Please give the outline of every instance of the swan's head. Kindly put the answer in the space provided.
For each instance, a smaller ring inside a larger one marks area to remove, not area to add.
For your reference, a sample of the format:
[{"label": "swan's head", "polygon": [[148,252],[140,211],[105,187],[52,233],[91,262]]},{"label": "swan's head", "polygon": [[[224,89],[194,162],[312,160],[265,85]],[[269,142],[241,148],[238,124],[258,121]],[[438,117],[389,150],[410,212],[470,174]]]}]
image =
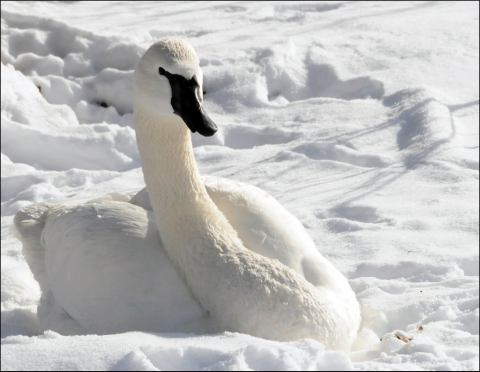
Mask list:
[{"label": "swan's head", "polygon": [[155,43],[149,48],[137,64],[134,74],[134,94],[135,106],[148,111],[155,115],[179,115],[192,132],[197,132],[204,136],[211,136],[217,131],[217,127],[202,108],[203,98],[203,75],[199,65],[199,58],[190,44],[185,41],[173,38],[166,38]]}]

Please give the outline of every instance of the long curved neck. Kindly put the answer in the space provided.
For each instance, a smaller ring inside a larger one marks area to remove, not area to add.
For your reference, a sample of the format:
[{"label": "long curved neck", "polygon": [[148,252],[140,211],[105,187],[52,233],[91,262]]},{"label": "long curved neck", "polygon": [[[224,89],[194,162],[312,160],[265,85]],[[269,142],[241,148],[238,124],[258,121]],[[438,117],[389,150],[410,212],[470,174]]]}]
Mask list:
[{"label": "long curved neck", "polygon": [[157,207],[168,208],[180,201],[192,201],[199,199],[210,199],[201,180],[195,160],[189,130],[180,117],[171,115],[167,116],[155,116],[146,114],[143,110],[135,110],[135,126],[138,146],[142,162],[142,166],[146,183],[155,213],[155,204],[162,203]]},{"label": "long curved neck", "polygon": [[[243,248],[236,232],[210,198],[200,177],[194,156],[189,130],[180,117],[171,115],[167,116],[161,116],[150,114],[141,107],[135,104],[135,123],[138,147],[140,153],[145,180],[162,241],[170,257],[177,265],[181,265],[185,258],[185,251],[200,249],[211,249],[218,250]],[[222,244],[227,240],[230,244]]]}]

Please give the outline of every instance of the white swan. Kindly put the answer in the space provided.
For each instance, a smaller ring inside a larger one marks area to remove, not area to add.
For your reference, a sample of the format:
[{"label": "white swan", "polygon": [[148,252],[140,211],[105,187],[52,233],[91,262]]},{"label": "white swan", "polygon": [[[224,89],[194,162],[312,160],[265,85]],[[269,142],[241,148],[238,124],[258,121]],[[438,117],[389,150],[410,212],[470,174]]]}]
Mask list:
[{"label": "white swan", "polygon": [[136,66],[134,77],[134,104],[135,126],[144,175],[149,195],[143,190],[129,202],[100,200],[76,206],[45,204],[31,205],[18,212],[14,219],[27,261],[42,290],[38,316],[43,329],[52,329],[65,334],[94,333],[104,334],[135,330],[158,332],[172,331],[195,332],[237,331],[268,339],[287,341],[308,337],[324,343],[328,348],[348,350],[356,335],[360,320],[359,306],[346,278],[318,252],[301,223],[266,193],[254,187],[214,177],[200,178],[191,146],[190,130],[211,136],[217,128],[202,109],[202,73],[196,53],[187,42],[176,39],[163,39],[151,46]]}]

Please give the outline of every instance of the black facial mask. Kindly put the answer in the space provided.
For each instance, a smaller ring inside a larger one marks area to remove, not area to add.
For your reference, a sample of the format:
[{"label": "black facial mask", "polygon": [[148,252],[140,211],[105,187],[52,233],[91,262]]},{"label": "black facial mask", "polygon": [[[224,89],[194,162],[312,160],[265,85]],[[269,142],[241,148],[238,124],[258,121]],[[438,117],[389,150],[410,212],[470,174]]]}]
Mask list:
[{"label": "black facial mask", "polygon": [[172,74],[160,67],[159,70],[160,75],[164,76],[169,80],[172,91],[172,95],[171,104],[174,110],[174,113],[180,116],[193,133],[197,132],[204,136],[211,136],[217,132],[217,127],[204,111],[199,101],[199,96],[198,91],[200,88],[195,75],[189,80],[180,75]]}]

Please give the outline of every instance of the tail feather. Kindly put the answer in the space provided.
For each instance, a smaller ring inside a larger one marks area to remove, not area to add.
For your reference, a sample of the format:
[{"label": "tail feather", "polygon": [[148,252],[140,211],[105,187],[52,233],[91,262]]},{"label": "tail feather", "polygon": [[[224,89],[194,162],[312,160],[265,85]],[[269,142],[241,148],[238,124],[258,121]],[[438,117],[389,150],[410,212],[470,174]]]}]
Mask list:
[{"label": "tail feather", "polygon": [[45,248],[42,235],[48,215],[54,206],[54,204],[41,203],[28,206],[17,212],[14,218],[14,226],[18,233],[18,238],[23,244],[23,253],[28,264],[35,278],[44,292],[49,290],[45,272]]}]

